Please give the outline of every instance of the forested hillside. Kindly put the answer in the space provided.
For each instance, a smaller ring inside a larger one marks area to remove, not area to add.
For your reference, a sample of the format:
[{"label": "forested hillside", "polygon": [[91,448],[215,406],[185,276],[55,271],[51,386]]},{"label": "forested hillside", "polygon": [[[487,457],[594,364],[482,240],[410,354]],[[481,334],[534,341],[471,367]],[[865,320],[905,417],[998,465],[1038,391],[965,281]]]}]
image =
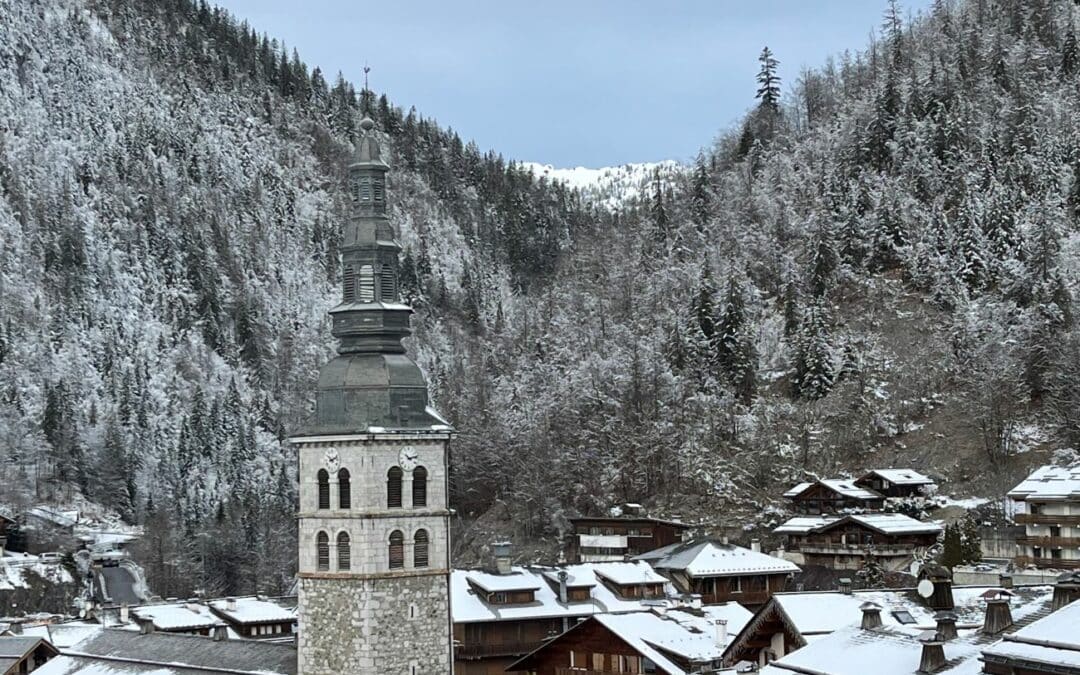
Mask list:
[{"label": "forested hillside", "polygon": [[8,474],[0,502],[90,499],[148,526],[142,556],[156,591],[179,596],[197,587],[220,593],[282,590],[294,571],[295,458],[283,439],[312,408],[316,369],[333,351],[325,311],[336,301],[338,224],[346,211],[341,175],[362,106],[371,109],[392,148],[391,201],[403,243],[407,293],[417,312],[411,349],[428,374],[437,406],[457,425],[453,484],[462,559],[500,517],[516,539],[553,538],[571,515],[630,500],[705,521],[768,510],[782,483],[805,475],[898,463],[937,472],[955,488],[995,493],[1033,458],[1080,441],[1080,339],[1073,322],[1073,300],[1080,277],[1080,74],[1075,9],[1067,0],[941,2],[909,26],[894,6],[873,45],[782,86],[767,55],[759,95],[746,118],[703,151],[695,167],[658,176],[639,190],[605,187],[603,207],[474,147],[429,120],[304,65],[298,55],[212,8],[186,0],[0,0],[0,392],[0,459]]}]

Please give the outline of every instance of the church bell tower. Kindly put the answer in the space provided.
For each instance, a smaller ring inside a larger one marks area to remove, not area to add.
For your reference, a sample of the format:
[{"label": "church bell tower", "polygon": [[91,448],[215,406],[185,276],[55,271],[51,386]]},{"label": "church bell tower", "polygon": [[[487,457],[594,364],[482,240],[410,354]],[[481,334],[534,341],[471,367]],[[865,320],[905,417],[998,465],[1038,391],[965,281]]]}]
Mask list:
[{"label": "church bell tower", "polygon": [[448,493],[448,446],[453,431],[428,404],[427,382],[417,365],[406,355],[402,340],[410,334],[411,309],[399,300],[399,246],[387,214],[387,165],[382,158],[372,119],[365,117],[347,176],[350,212],[342,233],[342,300],[330,311],[339,354],[320,370],[315,418],[291,439],[299,455],[299,598],[298,674],[305,675],[442,675],[452,670],[452,623],[449,605],[450,559]]}]

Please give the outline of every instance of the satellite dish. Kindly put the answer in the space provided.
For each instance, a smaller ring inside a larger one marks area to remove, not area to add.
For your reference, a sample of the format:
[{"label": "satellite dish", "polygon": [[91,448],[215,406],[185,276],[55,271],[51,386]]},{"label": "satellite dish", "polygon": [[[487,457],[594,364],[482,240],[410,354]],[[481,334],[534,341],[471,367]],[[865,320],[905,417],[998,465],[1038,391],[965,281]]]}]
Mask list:
[{"label": "satellite dish", "polygon": [[924,598],[928,598],[932,596],[934,592],[934,584],[928,579],[924,579],[918,583],[917,590],[918,594]]}]

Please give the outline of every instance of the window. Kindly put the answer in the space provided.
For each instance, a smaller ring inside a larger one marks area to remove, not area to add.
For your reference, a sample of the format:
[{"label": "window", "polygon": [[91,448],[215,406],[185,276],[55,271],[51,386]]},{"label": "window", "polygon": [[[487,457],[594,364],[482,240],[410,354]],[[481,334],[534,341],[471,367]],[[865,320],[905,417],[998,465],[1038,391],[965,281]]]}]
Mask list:
[{"label": "window", "polygon": [[403,473],[400,467],[394,466],[388,471],[387,484],[387,508],[398,508],[402,507],[402,481]]},{"label": "window", "polygon": [[413,472],[412,495],[412,507],[422,507],[427,506],[427,471],[423,466],[417,466]]},{"label": "window", "polygon": [[318,509],[330,509],[330,497],[329,474],[325,469],[321,469],[317,472],[318,492]]},{"label": "window", "polygon": [[429,563],[429,536],[426,530],[422,529],[417,531],[414,537],[414,567],[427,567]]},{"label": "window", "polygon": [[737,576],[731,578],[729,582],[729,586],[730,592],[735,593],[742,593],[742,578]]},{"label": "window", "polygon": [[399,530],[395,530],[390,534],[389,543],[389,565],[390,569],[400,569],[404,568],[404,540],[403,533]]},{"label": "window", "polygon": [[1029,503],[1029,511],[1031,515],[1038,515],[1041,510],[1041,505],[1037,503]]},{"label": "window", "polygon": [[317,535],[317,567],[318,571],[329,571],[329,539],[326,532],[319,532]]},{"label": "window", "polygon": [[359,198],[359,179],[355,174],[349,177],[349,191],[350,197],[353,203],[357,202]]},{"label": "window", "polygon": [[344,301],[347,302],[352,302],[355,297],[356,278],[355,277],[355,269],[352,264],[344,266],[343,277]]},{"label": "window", "polygon": [[337,564],[338,570],[345,571],[349,570],[351,565],[350,538],[347,532],[340,532],[337,536]]},{"label": "window", "polygon": [[347,469],[342,468],[338,471],[339,503],[339,509],[351,509],[351,494],[350,475]]},{"label": "window", "polygon": [[377,202],[382,202],[384,199],[384,181],[380,179],[374,179],[372,184],[374,201]]},{"label": "window", "polygon": [[360,202],[370,202],[372,199],[372,187],[370,178],[365,177],[358,179],[358,198]]},{"label": "window", "polygon": [[357,282],[358,292],[358,300],[362,303],[370,303],[375,301],[375,292],[374,269],[372,265],[361,265]]},{"label": "window", "polygon": [[891,613],[898,623],[906,625],[915,623],[916,622],[912,614],[906,610],[892,611]]},{"label": "window", "polygon": [[380,276],[380,297],[383,302],[393,302],[395,299],[395,282],[393,272],[390,266],[388,265],[383,267]]}]

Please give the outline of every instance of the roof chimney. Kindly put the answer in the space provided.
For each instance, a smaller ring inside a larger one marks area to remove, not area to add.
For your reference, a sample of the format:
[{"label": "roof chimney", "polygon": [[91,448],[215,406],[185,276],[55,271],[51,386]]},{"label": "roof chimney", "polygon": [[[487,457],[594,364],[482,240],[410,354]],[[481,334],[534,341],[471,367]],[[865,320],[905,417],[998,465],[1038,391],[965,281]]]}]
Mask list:
[{"label": "roof chimney", "polygon": [[23,634],[23,619],[16,619],[12,620],[7,629],[13,636],[18,636]]},{"label": "roof chimney", "polygon": [[512,573],[511,558],[511,543],[506,541],[501,542],[497,542],[492,545],[495,559],[496,570],[499,575],[508,575]]},{"label": "roof chimney", "polygon": [[235,597],[226,597],[225,604],[226,610],[232,612],[236,611],[237,607],[236,601]]},{"label": "roof chimney", "polygon": [[852,580],[846,577],[838,579],[838,586],[840,593],[849,595],[852,594]]},{"label": "roof chimney", "polygon": [[931,564],[923,568],[922,575],[933,584],[933,592],[927,599],[927,604],[931,609],[940,610],[951,610],[955,607],[952,591],[952,575],[949,569],[941,565]]},{"label": "roof chimney", "polygon": [[224,624],[219,624],[214,626],[212,636],[214,641],[224,641],[228,640],[227,626]]},{"label": "roof chimney", "polygon": [[568,602],[567,582],[568,574],[565,570],[559,570],[558,574],[559,588],[559,596],[560,602],[564,604]]},{"label": "roof chimney", "polygon": [[1001,573],[999,576],[999,584],[1002,588],[1007,589],[1011,589],[1014,587],[1014,583],[1013,576],[1008,573]]},{"label": "roof chimney", "polygon": [[751,539],[751,551],[756,552],[761,552],[761,544],[760,539],[756,538]]},{"label": "roof chimney", "polygon": [[717,619],[715,622],[717,646],[722,649],[726,647],[728,639],[728,633],[727,629],[728,619]]},{"label": "roof chimney", "polygon": [[922,644],[922,649],[919,668],[917,672],[921,674],[934,673],[946,665],[946,661],[943,646],[944,642],[936,631],[926,631],[919,636],[919,639]]},{"label": "roof chimney", "polygon": [[939,611],[934,616],[937,626],[937,633],[941,640],[946,641],[956,639],[958,635],[956,624],[958,617],[953,611]]},{"label": "roof chimney", "polygon": [[127,603],[122,603],[120,607],[119,613],[119,617],[120,623],[125,625],[129,623],[130,619],[130,612],[129,607]]},{"label": "roof chimney", "polygon": [[1058,578],[1054,587],[1052,606],[1053,612],[1076,600],[1080,600],[1080,571],[1074,571],[1061,574]]},{"label": "roof chimney", "polygon": [[136,621],[139,627],[140,633],[145,635],[154,633],[155,629],[152,619],[143,617],[136,616]]},{"label": "roof chimney", "polygon": [[1013,625],[1009,600],[1007,596],[997,596],[999,597],[988,598],[983,632],[989,635],[995,635],[1004,631]]},{"label": "roof chimney", "polygon": [[2,558],[5,554],[6,540],[6,536],[0,536],[0,558]]},{"label": "roof chimney", "polygon": [[873,602],[865,602],[860,607],[862,614],[861,628],[865,630],[875,629],[882,626],[881,611],[881,607]]}]

